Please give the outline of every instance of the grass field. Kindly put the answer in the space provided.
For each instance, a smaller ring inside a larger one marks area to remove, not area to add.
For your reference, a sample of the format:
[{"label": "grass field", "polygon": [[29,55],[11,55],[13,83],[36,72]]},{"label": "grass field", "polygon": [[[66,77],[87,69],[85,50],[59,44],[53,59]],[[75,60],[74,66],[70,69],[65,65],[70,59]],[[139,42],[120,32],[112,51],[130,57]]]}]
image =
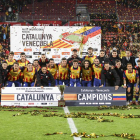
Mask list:
[{"label": "grass field", "polygon": [[[46,110],[49,112],[43,112],[43,114],[58,113],[64,113],[63,108],[57,107],[45,107],[43,108],[13,108],[13,110],[18,110],[16,111],[8,111],[10,109],[1,108],[0,115],[0,140],[39,140],[69,140],[73,140],[73,137],[70,137],[71,131],[70,129],[66,118],[56,116],[54,117],[45,117],[44,118],[42,114],[40,115],[32,116],[31,114],[27,114],[19,116],[12,116],[22,111],[19,110],[24,110],[24,112],[32,111],[37,110]],[[86,118],[73,118],[76,127],[79,133],[80,132],[85,132],[89,134],[95,132],[93,133],[99,134],[97,135],[103,134],[106,136],[116,133],[134,133],[136,134],[135,138],[140,139],[140,129],[139,131],[140,125],[140,118],[130,118],[126,119],[126,118],[123,119],[119,117],[109,116],[103,116],[103,118],[111,119],[115,121],[113,122],[97,122],[97,120],[90,120]],[[85,112],[90,114],[91,113],[105,113],[109,112],[113,113],[126,114],[140,115],[140,109],[120,110],[116,109],[112,109],[98,110],[97,107],[69,107],[69,111],[72,112]],[[109,137],[100,137],[96,139],[103,140],[120,140],[125,138],[120,138],[111,136]],[[59,135],[61,134],[53,135],[43,135],[46,133],[53,133],[56,132],[62,132],[67,134],[65,134]],[[82,140],[86,139],[82,138]]]},{"label": "grass field", "polygon": [[83,41],[81,40],[84,39],[80,36],[74,35],[70,35],[66,37],[66,39],[71,40],[77,42]]}]

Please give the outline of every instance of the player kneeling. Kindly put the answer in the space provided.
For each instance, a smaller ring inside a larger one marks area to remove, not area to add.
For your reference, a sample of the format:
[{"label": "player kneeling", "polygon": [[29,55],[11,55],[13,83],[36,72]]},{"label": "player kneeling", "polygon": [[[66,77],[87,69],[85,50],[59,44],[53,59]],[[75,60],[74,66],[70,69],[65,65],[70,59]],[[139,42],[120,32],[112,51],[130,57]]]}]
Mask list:
[{"label": "player kneeling", "polygon": [[88,60],[85,60],[81,63],[83,64],[82,69],[82,86],[87,87],[85,86],[90,87],[92,86],[92,75],[93,71],[92,73],[92,68],[91,68]]},{"label": "player kneeling", "polygon": [[8,82],[7,80],[6,87],[12,87],[12,83],[13,85],[14,83],[15,87],[21,87],[20,78],[21,74],[21,70],[19,66],[19,63],[17,62],[16,61],[13,65],[13,67],[11,66],[8,67],[9,70],[7,76]]},{"label": "player kneeling", "polygon": [[[139,75],[138,75],[136,70],[132,69],[132,65],[133,64],[129,63],[127,65],[127,70],[125,70],[123,75],[124,81],[124,88],[127,88],[128,96],[128,100],[130,101],[129,105],[130,105],[134,104],[132,102],[133,97],[133,93],[131,93],[131,88],[135,87],[136,93],[136,100],[135,104],[138,105],[139,90]],[[126,82],[127,80],[127,84],[126,86]]]},{"label": "player kneeling", "polygon": [[24,67],[22,68],[23,76],[23,87],[34,87],[35,85],[35,81],[37,73],[37,70],[33,67],[32,63],[28,63],[27,66],[28,67]]},{"label": "player kneeling", "polygon": [[80,79],[81,73],[81,68],[78,64],[79,60],[75,59],[73,61],[73,66],[71,66],[70,71],[70,87],[74,87],[74,84],[76,84],[76,87],[81,87]]}]

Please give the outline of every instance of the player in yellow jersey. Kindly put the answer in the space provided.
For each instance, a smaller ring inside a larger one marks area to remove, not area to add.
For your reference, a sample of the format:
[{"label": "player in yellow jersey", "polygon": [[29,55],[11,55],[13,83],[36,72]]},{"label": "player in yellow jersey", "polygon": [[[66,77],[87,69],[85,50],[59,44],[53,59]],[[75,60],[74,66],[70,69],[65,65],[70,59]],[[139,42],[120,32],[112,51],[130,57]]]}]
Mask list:
[{"label": "player in yellow jersey", "polygon": [[35,85],[35,81],[37,73],[37,70],[33,67],[32,63],[28,63],[27,66],[28,67],[22,67],[23,77],[23,87],[34,87]]},{"label": "player in yellow jersey", "polygon": [[97,56],[93,55],[93,48],[89,47],[88,50],[88,55],[85,56],[81,59],[85,60],[89,60],[92,65],[93,63],[95,58],[97,58]]},{"label": "player in yellow jersey", "polygon": [[20,55],[21,59],[16,62],[18,62],[20,67],[26,66],[29,62],[30,61],[26,60],[26,56],[24,52],[23,51]]},{"label": "player in yellow jersey", "polygon": [[84,86],[91,87],[92,85],[92,79],[93,71],[90,65],[88,60],[84,60],[82,63],[82,82],[81,80],[82,86],[86,87]]},{"label": "player in yellow jersey", "polygon": [[[132,64],[131,63],[127,63],[127,70],[125,70],[123,75],[124,83],[124,88],[127,88],[128,96],[128,100],[130,101],[129,105],[133,105],[132,104],[133,95],[132,97],[133,94],[131,92],[131,88],[134,86],[136,89],[136,103],[134,104],[138,105],[139,90],[139,77],[138,72],[134,69],[132,68]],[[126,84],[127,81],[127,86]]]},{"label": "player in yellow jersey", "polygon": [[[18,62],[20,67],[21,67],[28,66],[26,65],[30,62],[27,60],[26,61],[26,56],[24,52],[23,51],[20,55],[20,57],[21,59],[16,62]],[[23,78],[23,72],[21,72],[21,76],[20,81],[22,84],[23,86],[23,80],[22,82]]]},{"label": "player in yellow jersey", "polygon": [[14,52],[10,52],[9,55],[8,59],[6,59],[7,64],[9,65],[13,65],[15,61],[16,63],[16,61],[17,60],[13,59],[14,55]]},{"label": "player in yellow jersey", "polygon": [[101,64],[100,63],[98,58],[97,57],[94,61],[94,64],[92,66],[94,73],[95,78],[94,79],[93,85],[94,87],[98,87],[101,86],[101,73],[103,65]]},{"label": "player in yellow jersey", "polygon": [[63,85],[63,82],[67,87],[69,84],[69,64],[68,66],[66,58],[62,58],[61,62],[62,63],[58,64],[58,68],[59,76],[58,77],[59,81],[59,85]]},{"label": "player in yellow jersey", "polygon": [[74,87],[75,83],[76,85],[76,87],[81,87],[80,76],[81,78],[81,67],[78,65],[79,61],[80,60],[74,59],[73,62],[73,66],[71,66],[70,71],[70,87]]},{"label": "player in yellow jersey", "polygon": [[21,72],[21,70],[19,66],[18,62],[15,62],[13,65],[13,67],[9,66],[9,71],[7,75],[7,78],[8,80],[6,84],[6,87],[12,87],[13,82],[15,85],[15,87],[21,87],[21,84],[19,80],[20,80]]},{"label": "player in yellow jersey", "polygon": [[[58,84],[58,80],[57,77],[58,79],[57,75],[58,69],[58,65],[54,63],[54,59],[53,58],[49,59],[49,63],[47,68],[48,72],[49,70],[55,80],[55,86],[59,85]],[[51,83],[48,84],[51,86]]]},{"label": "player in yellow jersey", "polygon": [[38,72],[41,68],[39,64],[38,59],[35,59],[33,62],[33,66]]}]

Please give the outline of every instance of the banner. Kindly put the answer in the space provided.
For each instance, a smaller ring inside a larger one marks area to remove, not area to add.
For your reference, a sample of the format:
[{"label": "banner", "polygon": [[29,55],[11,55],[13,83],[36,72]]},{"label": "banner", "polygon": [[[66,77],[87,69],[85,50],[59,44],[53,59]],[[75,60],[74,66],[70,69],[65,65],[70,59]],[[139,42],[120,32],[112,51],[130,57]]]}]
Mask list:
[{"label": "banner", "polygon": [[68,106],[100,106],[104,105],[109,106],[115,106],[113,105],[119,106],[126,105],[126,89],[125,89],[121,87],[117,90],[114,89],[114,87],[105,87],[101,88],[91,87],[66,87],[65,92],[64,90],[64,95],[65,105]]},{"label": "banner", "polygon": [[38,20],[34,20],[33,22],[33,26],[49,26],[51,24],[54,26],[62,26],[62,21],[48,21]]},{"label": "banner", "polygon": [[35,87],[5,87],[5,89],[0,89],[2,90],[1,99],[1,105],[4,106],[4,105],[11,106],[58,106],[58,100],[60,100],[61,96],[61,95],[60,91],[58,87],[43,87],[45,88]]},{"label": "banner", "polygon": [[69,21],[69,26],[76,26],[80,25],[81,26],[88,25],[90,23],[87,21]]},{"label": "banner", "polygon": [[45,53],[48,58],[54,58],[55,63],[59,63],[60,61],[63,57],[68,58],[72,55],[72,49],[79,49],[83,57],[87,51],[88,47],[92,47],[95,51],[94,52],[95,55],[98,55],[101,48],[101,27],[91,26],[87,27],[75,26],[72,27],[68,26],[40,26],[11,26],[10,29],[10,37],[11,37],[10,41],[11,47],[11,51],[15,52],[15,59],[19,59],[20,58],[20,54],[21,52],[25,52],[28,60],[32,62],[35,58],[36,59],[40,58],[41,54]]},{"label": "banner", "polygon": [[32,25],[26,22],[0,22],[0,25],[6,24],[7,25],[11,24],[9,25],[13,26],[30,26]]}]

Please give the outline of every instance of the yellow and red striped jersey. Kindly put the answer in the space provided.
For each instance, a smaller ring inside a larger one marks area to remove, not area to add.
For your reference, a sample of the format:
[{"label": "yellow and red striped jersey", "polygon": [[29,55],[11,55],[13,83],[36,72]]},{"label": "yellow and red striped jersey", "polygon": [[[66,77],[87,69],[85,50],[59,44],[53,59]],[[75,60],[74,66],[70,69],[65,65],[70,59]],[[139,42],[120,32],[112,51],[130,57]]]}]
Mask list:
[{"label": "yellow and red striped jersey", "polygon": [[58,68],[56,64],[54,64],[54,67],[50,68],[52,67],[48,67],[47,70],[50,71],[50,72],[54,78],[55,79],[57,79],[57,74]]},{"label": "yellow and red striped jersey", "polygon": [[79,65],[76,69],[72,66],[70,69],[70,78],[75,79],[76,79],[80,78],[81,72],[81,67]]},{"label": "yellow and red striped jersey", "polygon": [[92,79],[93,72],[91,67],[87,68],[89,69],[82,68],[82,80],[87,81],[91,81]]},{"label": "yellow and red striped jersey", "polygon": [[17,70],[19,71],[15,71],[13,70],[15,69],[11,68],[7,75],[8,81],[15,81],[19,80],[19,79],[21,75],[21,69]]},{"label": "yellow and red striped jersey", "polygon": [[60,63],[58,66],[59,78],[57,79],[62,80],[67,80],[68,79],[69,69],[69,65],[67,63],[66,67],[62,67],[62,65]]},{"label": "yellow and red striped jersey", "polygon": [[9,65],[13,65],[15,63],[13,62],[17,62],[16,61],[14,58],[13,61],[8,61],[10,60],[6,59],[7,64]]},{"label": "yellow and red striped jersey", "polygon": [[18,62],[20,67],[26,66],[29,62],[28,60],[25,60],[25,62],[23,62],[20,60],[16,61]]},{"label": "yellow and red striped jersey", "polygon": [[40,64],[37,68],[33,67],[37,70],[37,73],[41,68]]},{"label": "yellow and red striped jersey", "polygon": [[30,83],[35,81],[35,75],[37,74],[37,70],[33,67],[32,71],[28,71],[28,68],[26,67],[24,67],[23,72],[23,82],[26,82]]},{"label": "yellow and red striped jersey", "polygon": [[92,66],[94,73],[96,79],[101,79],[101,73],[103,66],[102,64],[99,64],[99,66],[95,66],[95,64],[92,65]]},{"label": "yellow and red striped jersey", "polygon": [[85,60],[89,60],[92,65],[93,63],[95,58],[97,58],[97,56],[96,55],[90,56],[87,55],[82,58]]},{"label": "yellow and red striped jersey", "polygon": [[131,83],[136,83],[137,80],[135,79],[139,78],[139,75],[138,75],[136,70],[132,69],[134,70],[130,73],[130,72],[127,71],[129,70],[125,70],[123,76],[123,78],[127,78],[127,80]]}]

